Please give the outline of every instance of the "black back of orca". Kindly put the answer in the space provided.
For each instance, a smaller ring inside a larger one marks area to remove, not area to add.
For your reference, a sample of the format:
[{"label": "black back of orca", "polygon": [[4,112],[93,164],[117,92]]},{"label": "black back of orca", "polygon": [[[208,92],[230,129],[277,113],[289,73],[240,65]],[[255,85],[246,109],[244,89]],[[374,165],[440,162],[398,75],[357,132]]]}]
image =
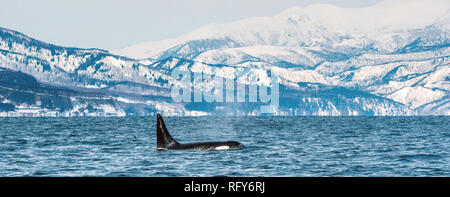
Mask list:
[{"label": "black back of orca", "polygon": [[158,112],[157,117],[157,127],[156,131],[157,135],[157,150],[165,150],[169,149],[182,150],[218,150],[235,149],[239,149],[245,147],[240,143],[235,141],[217,142],[207,142],[197,143],[181,144],[176,141],[170,134],[167,129],[161,115]]}]

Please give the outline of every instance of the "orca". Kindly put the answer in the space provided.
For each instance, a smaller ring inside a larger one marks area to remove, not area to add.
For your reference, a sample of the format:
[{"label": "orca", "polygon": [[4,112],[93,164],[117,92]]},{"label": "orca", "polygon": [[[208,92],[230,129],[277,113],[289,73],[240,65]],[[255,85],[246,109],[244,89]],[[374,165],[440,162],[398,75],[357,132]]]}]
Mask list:
[{"label": "orca", "polygon": [[157,135],[157,150],[166,150],[170,149],[177,150],[219,150],[240,149],[245,147],[240,143],[235,141],[215,142],[206,142],[196,143],[180,144],[171,136],[166,127],[162,117],[158,112],[157,117],[157,127],[156,131]]}]

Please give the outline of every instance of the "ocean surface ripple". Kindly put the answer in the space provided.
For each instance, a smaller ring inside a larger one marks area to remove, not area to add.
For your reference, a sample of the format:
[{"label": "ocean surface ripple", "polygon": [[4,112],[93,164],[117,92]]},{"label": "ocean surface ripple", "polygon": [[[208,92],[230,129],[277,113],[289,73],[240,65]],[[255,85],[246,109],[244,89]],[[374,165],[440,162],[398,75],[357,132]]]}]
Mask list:
[{"label": "ocean surface ripple", "polygon": [[165,117],[167,128],[180,143],[210,141],[239,141],[245,145],[246,149],[225,151],[156,151],[155,117],[112,117],[108,118],[88,117],[86,118],[0,118],[0,176],[125,176],[134,177],[199,176],[203,177],[226,176],[450,176],[450,117]]}]

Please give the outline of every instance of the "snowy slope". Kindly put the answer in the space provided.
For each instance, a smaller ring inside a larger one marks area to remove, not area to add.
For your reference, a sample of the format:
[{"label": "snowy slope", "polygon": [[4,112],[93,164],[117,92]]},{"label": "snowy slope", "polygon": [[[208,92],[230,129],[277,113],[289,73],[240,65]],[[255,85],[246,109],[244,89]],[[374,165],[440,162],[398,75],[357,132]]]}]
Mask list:
[{"label": "snowy slope", "polygon": [[85,49],[62,47],[46,43],[36,40],[18,32],[8,29],[0,28],[0,58],[1,66],[15,70],[19,70],[26,73],[31,74],[40,81],[60,85],[82,87],[96,87],[100,88],[113,86],[118,82],[122,83],[126,81],[154,86],[164,86],[165,84],[161,82],[166,77],[156,70],[152,70],[132,59],[111,54],[106,51],[98,49]]},{"label": "snowy slope", "polygon": [[[230,23],[207,25],[177,38],[135,45],[121,50],[110,52],[98,49],[83,49],[55,46],[29,37],[16,31],[0,28],[0,67],[30,74],[43,84],[51,84],[77,90],[99,92],[111,96],[123,112],[129,115],[147,115],[157,112],[162,112],[168,115],[261,115],[259,108],[264,103],[174,103],[170,97],[170,87],[179,82],[171,77],[172,70],[181,69],[232,79],[239,84],[267,86],[270,82],[269,73],[277,74],[280,84],[280,109],[274,114],[285,115],[413,115],[417,113],[429,115],[450,115],[449,95],[450,87],[449,45],[450,5],[448,1],[402,1],[384,1],[374,6],[363,8],[343,8],[322,4],[291,8],[275,16],[252,18]],[[206,90],[212,85],[211,81],[206,80],[194,85],[194,89]]]},{"label": "snowy slope", "polygon": [[[51,101],[38,105],[36,97],[48,96],[40,92],[50,91],[39,86],[26,91],[27,100],[21,100],[21,91],[28,88],[28,83],[19,83],[12,88],[6,83],[0,95],[0,116],[10,112],[30,114],[24,110],[35,110],[34,114],[43,114],[57,110],[58,114],[64,116],[105,115],[153,115],[157,112],[169,115],[263,115],[259,108],[268,104],[263,102],[225,103],[221,102],[211,103],[204,102],[174,103],[170,96],[170,90],[171,84],[180,83],[169,76],[174,69],[188,69],[192,72],[204,72],[214,76],[224,77],[246,85],[255,84],[267,87],[270,78],[267,73],[268,69],[285,77],[281,82],[280,101],[280,107],[273,114],[278,115],[414,115],[415,111],[400,103],[360,91],[344,88],[337,86],[315,84],[316,80],[326,83],[325,78],[315,71],[299,69],[292,71],[287,68],[275,67],[265,62],[245,62],[234,66],[209,64],[186,59],[170,58],[153,61],[141,61],[111,54],[106,51],[95,49],[82,49],[61,47],[38,41],[15,31],[0,28],[0,43],[2,48],[0,52],[0,70],[20,71],[34,76],[32,80],[44,85],[74,92],[86,92],[85,94],[103,95],[98,99],[67,94],[64,90],[48,95]],[[206,80],[195,84],[194,89],[204,90],[211,86],[211,81]],[[276,51],[267,49],[255,51],[253,55],[270,53]],[[303,76],[306,80],[297,79],[299,75]],[[36,110],[36,106],[43,107]],[[273,58],[279,57],[276,53]],[[141,64],[145,62],[149,65]],[[312,83],[302,83],[306,81]]]},{"label": "snowy slope", "polygon": [[117,104],[113,98],[107,95],[98,93],[76,91],[65,88],[44,85],[39,83],[34,77],[20,72],[0,68],[0,112],[0,116],[88,116],[124,116],[125,112]]},{"label": "snowy slope", "polygon": [[[129,104],[115,100],[119,105],[119,109],[112,108],[107,106],[102,110],[106,112],[111,111],[120,112],[119,115],[146,115],[156,112],[156,106],[166,103],[169,100],[170,92],[168,88],[171,82],[170,77],[156,70],[150,68],[132,59],[111,54],[106,51],[98,49],[83,49],[58,46],[40,41],[27,36],[19,32],[3,28],[0,28],[0,69],[5,68],[14,71],[19,71],[30,75],[37,79],[40,83],[47,85],[68,88],[75,91],[90,92],[104,94],[107,96],[116,97],[122,96],[139,103],[137,104]],[[81,103],[77,104],[78,108],[67,108],[59,112],[63,115],[71,114],[73,112],[79,112],[83,107],[96,105],[94,101],[90,103]],[[175,104],[170,105],[179,111],[183,111],[183,106]],[[79,100],[75,96],[68,99],[75,103]],[[147,102],[148,98],[144,98],[148,97],[155,102]],[[162,112],[165,110],[158,110]]]},{"label": "snowy slope", "polygon": [[303,46],[311,46],[339,48],[354,47],[363,48],[372,45],[379,51],[392,51],[411,41],[407,34],[411,30],[421,29],[441,19],[447,12],[450,7],[450,2],[443,0],[426,1],[420,0],[409,1],[404,0],[385,1],[373,6],[364,8],[344,8],[323,4],[314,4],[307,7],[293,7],[275,16],[252,18],[230,23],[207,25],[177,38],[154,42],[138,44],[114,52],[121,55],[136,58],[147,58],[158,57],[165,51],[183,48],[181,54],[185,54],[190,52],[224,48],[261,45],[298,47]]},{"label": "snowy slope", "polygon": [[[314,4],[307,7],[293,7],[275,16],[251,18],[229,23],[208,25],[176,38],[157,42],[142,43],[119,50],[113,53],[141,59],[151,59],[150,65],[158,65],[162,68],[175,66],[172,61],[170,65],[162,65],[174,57],[195,62],[199,65],[210,65],[219,75],[225,65],[229,73],[237,73],[244,78],[238,80],[243,83],[264,82],[266,71],[272,71],[280,76],[282,83],[295,87],[297,82],[306,82],[355,88],[402,103],[413,109],[426,110],[426,114],[433,114],[433,108],[426,105],[438,103],[448,103],[450,84],[449,80],[450,30],[450,2],[438,0],[432,1],[419,0],[407,1],[393,1],[387,0],[370,7],[360,8],[344,8],[323,4]],[[446,104],[436,108],[436,114],[449,114],[450,108]]]}]

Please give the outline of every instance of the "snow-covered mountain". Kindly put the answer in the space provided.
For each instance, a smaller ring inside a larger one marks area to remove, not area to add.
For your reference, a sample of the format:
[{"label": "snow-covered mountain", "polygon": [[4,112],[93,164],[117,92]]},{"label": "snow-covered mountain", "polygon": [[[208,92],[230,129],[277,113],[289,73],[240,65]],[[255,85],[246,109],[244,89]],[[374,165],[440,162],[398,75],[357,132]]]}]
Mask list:
[{"label": "snow-covered mountain", "polygon": [[[158,71],[141,64],[132,59],[111,54],[104,50],[96,49],[83,49],[67,47],[63,47],[50,44],[31,38],[21,33],[8,29],[0,28],[0,68],[4,68],[8,70],[19,71],[32,76],[41,84],[67,88],[75,91],[100,93],[115,99],[119,107],[115,112],[121,112],[125,111],[128,114],[146,115],[156,111],[160,105],[164,105],[170,98],[170,81],[168,76]],[[9,92],[4,95],[0,95],[0,102],[13,102],[16,106],[29,107],[30,102],[22,102],[9,98]],[[71,109],[56,107],[63,110],[58,112],[65,115],[81,106],[73,105]],[[176,104],[172,104],[167,110],[183,108],[183,106]],[[152,101],[148,101],[147,97],[152,97]],[[125,115],[125,113],[115,113],[118,115]],[[129,99],[134,101],[128,104]],[[84,114],[91,113],[87,110]]]},{"label": "snow-covered mountain", "polygon": [[33,77],[22,72],[12,71],[8,69],[0,68],[0,116],[121,116],[125,115],[124,110],[118,106],[114,98],[104,94],[92,92],[75,91],[70,89],[45,85],[40,83]]},{"label": "snow-covered mountain", "polygon": [[[237,84],[267,86],[271,83],[269,73],[276,74],[280,85],[280,107],[275,114],[286,115],[411,115],[415,114],[450,115],[449,93],[450,89],[449,44],[450,3],[446,1],[385,1],[374,6],[363,8],[344,8],[321,4],[291,8],[275,16],[252,18],[230,23],[207,25],[177,38],[135,45],[113,52],[97,49],[83,49],[57,46],[39,41],[16,31],[0,28],[0,67],[32,75],[41,83],[79,91],[100,93],[114,100],[118,111],[122,111],[127,115],[144,115],[160,112],[170,115],[261,115],[259,108],[263,102],[249,103],[177,103],[170,98],[171,87],[179,82],[171,77],[172,71],[178,69],[231,79]],[[203,89],[210,85],[211,81],[206,80],[195,84],[194,89]],[[0,95],[0,103],[11,102],[7,94]]]},{"label": "snow-covered mountain", "polygon": [[[439,23],[442,29],[448,28],[448,11],[450,7],[448,1],[442,0],[389,0],[370,7],[360,8],[345,8],[324,4],[313,4],[307,7],[293,7],[275,16],[251,18],[229,23],[207,25],[177,38],[134,45],[114,52],[122,55],[134,58],[160,58],[164,55],[192,56],[196,53],[217,49],[267,45],[272,46],[295,47],[309,47],[313,49],[326,49],[342,51],[348,53],[350,48],[380,52],[393,52],[402,48],[407,44],[415,41],[422,29],[435,23]],[[445,43],[449,39],[443,35],[440,39],[433,37],[434,42]],[[438,34],[439,30],[433,33]]]},{"label": "snow-covered mountain", "polygon": [[[314,4],[307,7],[293,7],[275,16],[251,18],[229,23],[208,25],[176,38],[157,42],[151,42],[134,45],[112,53],[140,59],[143,64],[162,67],[174,67],[173,58],[185,59],[194,62],[192,69],[211,71],[225,77],[241,76],[237,80],[244,83],[264,82],[266,71],[271,71],[279,76],[283,84],[293,87],[300,82],[305,82],[354,88],[402,103],[422,114],[450,114],[449,92],[450,88],[449,78],[450,74],[449,60],[450,1],[433,1],[416,0],[412,1],[384,1],[373,6],[362,8],[344,8],[322,4]],[[233,73],[228,76],[224,73]]]}]

